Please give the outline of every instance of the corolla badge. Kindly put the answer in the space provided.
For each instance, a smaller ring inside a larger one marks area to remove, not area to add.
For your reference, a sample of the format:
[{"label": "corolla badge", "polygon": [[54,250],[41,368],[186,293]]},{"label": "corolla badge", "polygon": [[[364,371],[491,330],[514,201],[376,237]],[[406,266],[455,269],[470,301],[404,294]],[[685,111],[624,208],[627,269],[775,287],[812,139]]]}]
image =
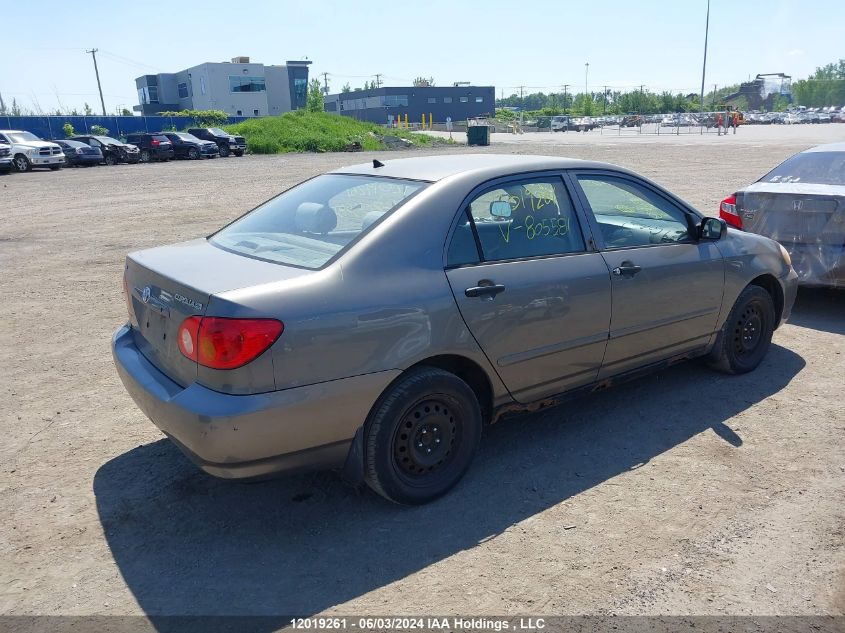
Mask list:
[{"label": "corolla badge", "polygon": [[141,296],[143,303],[148,303],[150,299],[151,295],[151,289],[149,286],[145,286],[142,291]]}]

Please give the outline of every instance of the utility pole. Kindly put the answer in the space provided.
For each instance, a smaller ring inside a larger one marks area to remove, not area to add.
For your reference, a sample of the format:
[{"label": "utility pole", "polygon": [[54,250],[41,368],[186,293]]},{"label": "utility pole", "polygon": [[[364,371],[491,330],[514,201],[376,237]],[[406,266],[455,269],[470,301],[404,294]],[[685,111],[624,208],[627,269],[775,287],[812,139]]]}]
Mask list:
[{"label": "utility pole", "polygon": [[603,89],[604,87],[603,96],[603,114],[606,115],[607,109],[607,92],[608,86],[604,84]]},{"label": "utility pole", "polygon": [[700,98],[700,112],[703,113],[704,107],[704,96],[705,74],[706,68],[707,52],[709,29],[710,0],[707,0],[707,8],[706,21],[705,34],[704,53],[702,71],[701,89]]},{"label": "utility pole", "polygon": [[563,101],[564,103],[564,115],[567,115],[567,89],[569,86],[569,84],[565,84],[563,85],[564,95]]},{"label": "utility pole", "polygon": [[374,75],[375,78],[376,88],[380,88],[381,86],[381,80],[382,74],[378,73]]},{"label": "utility pole", "polygon": [[640,85],[640,91],[641,97],[638,104],[638,114],[642,115],[642,104],[644,96],[644,85]]},{"label": "utility pole", "polygon": [[585,62],[585,99],[586,99],[588,92],[588,80],[589,62]]},{"label": "utility pole", "polygon": [[327,72],[323,72],[322,75],[324,79],[324,94],[328,95],[329,91],[328,84],[327,80],[328,74]]},{"label": "utility pole", "polygon": [[2,93],[0,93],[0,115],[5,115],[6,113],[6,106],[4,101],[2,97]]},{"label": "utility pole", "polygon": [[713,110],[714,112],[716,108],[716,100],[717,84],[714,84],[713,97],[711,106]]},{"label": "utility pole", "polygon": [[96,53],[99,50],[95,48],[91,50],[86,50],[86,53],[92,54],[94,65],[96,78],[97,80],[99,93],[101,101],[103,116],[107,116],[102,91],[98,70],[96,58]]}]

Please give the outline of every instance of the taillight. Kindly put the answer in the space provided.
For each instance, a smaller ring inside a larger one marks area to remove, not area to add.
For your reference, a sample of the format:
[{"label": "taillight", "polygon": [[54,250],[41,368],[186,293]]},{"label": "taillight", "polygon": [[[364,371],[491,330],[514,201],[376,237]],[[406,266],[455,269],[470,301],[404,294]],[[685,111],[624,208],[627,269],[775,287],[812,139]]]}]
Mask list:
[{"label": "taillight", "polygon": [[184,320],[178,331],[178,345],[182,354],[204,366],[216,369],[233,369],[247,364],[265,352],[278,338],[284,330],[283,322],[273,319],[243,319],[191,316]]},{"label": "taillight", "polygon": [[155,139],[152,139],[151,142],[151,146],[156,147],[157,147],[160,145],[160,141]]},{"label": "taillight", "polygon": [[722,201],[720,205],[720,218],[726,221],[730,225],[740,229],[743,229],[743,224],[736,206],[736,194],[729,196]]}]

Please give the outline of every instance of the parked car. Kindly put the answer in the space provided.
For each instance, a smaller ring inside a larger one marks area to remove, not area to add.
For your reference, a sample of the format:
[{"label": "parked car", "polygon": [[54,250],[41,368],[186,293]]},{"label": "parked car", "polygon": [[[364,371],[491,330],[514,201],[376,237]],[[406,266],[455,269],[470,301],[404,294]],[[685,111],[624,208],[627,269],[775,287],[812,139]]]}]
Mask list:
[{"label": "parked car", "polygon": [[239,157],[245,153],[246,149],[246,143],[244,137],[232,135],[217,127],[212,127],[208,128],[193,128],[187,129],[189,133],[201,139],[214,142],[218,145],[220,157],[226,157],[232,154]]},{"label": "parked car", "polygon": [[127,135],[127,142],[138,147],[140,152],[140,162],[145,163],[153,161],[167,161],[175,158],[175,153],[171,142],[168,137],[160,133],[133,133]]},{"label": "parked car", "polygon": [[13,160],[11,152],[11,146],[0,141],[0,173],[7,174],[12,170],[13,164]]},{"label": "parked car", "polygon": [[14,168],[19,172],[29,171],[34,167],[46,167],[52,170],[59,170],[65,163],[65,158],[60,146],[53,142],[43,140],[30,132],[17,130],[0,130],[0,142],[10,145]]},{"label": "parked car", "polygon": [[92,147],[82,142],[68,139],[62,139],[53,141],[62,148],[65,158],[66,164],[70,166],[90,166],[99,165],[103,160],[102,152],[97,148]]},{"label": "parked car", "polygon": [[735,227],[774,239],[781,243],[789,254],[801,285],[845,288],[845,143],[833,143],[814,147],[792,156],[757,181],[723,200],[720,207],[720,216]]},{"label": "parked car", "polygon": [[96,135],[77,135],[69,138],[71,140],[82,142],[92,147],[99,149],[103,155],[103,162],[107,165],[111,166],[119,163],[125,163],[134,164],[140,162],[140,153],[139,148],[135,145],[123,142],[108,136]]},{"label": "parked car", "polygon": [[552,132],[564,132],[569,129],[570,121],[570,116],[552,116],[550,123],[550,128]]},{"label": "parked car", "polygon": [[634,115],[629,114],[623,117],[619,123],[620,127],[637,127],[642,125],[644,121],[642,116],[634,114]]},{"label": "parked car", "polygon": [[247,478],[300,469],[336,468],[396,503],[425,503],[447,492],[464,475],[478,447],[483,424],[508,411],[541,406],[562,394],[588,391],[684,358],[705,357],[722,372],[743,373],[756,368],[768,350],[773,330],[789,316],[796,293],[796,276],[782,247],[768,238],[728,229],[724,220],[706,217],[664,189],[626,169],[602,163],[541,156],[453,155],[379,161],[344,168],[308,180],[277,196],[207,238],[130,253],[123,276],[130,321],[113,336],[112,347],[118,373],[137,406],[204,471],[225,478]]},{"label": "parked car", "polygon": [[211,141],[204,141],[189,133],[183,132],[160,132],[171,141],[175,154],[175,158],[185,158],[194,160],[202,158],[215,158],[219,156],[219,149],[216,143]]}]

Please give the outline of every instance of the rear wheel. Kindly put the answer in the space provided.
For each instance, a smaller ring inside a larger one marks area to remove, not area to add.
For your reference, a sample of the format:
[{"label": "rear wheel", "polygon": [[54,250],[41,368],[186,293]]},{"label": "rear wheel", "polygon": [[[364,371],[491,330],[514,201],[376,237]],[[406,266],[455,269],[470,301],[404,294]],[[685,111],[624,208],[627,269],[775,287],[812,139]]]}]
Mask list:
[{"label": "rear wheel", "polygon": [[15,168],[18,172],[23,172],[30,171],[32,168],[31,163],[27,157],[22,154],[19,154],[14,157],[13,163]]},{"label": "rear wheel", "polygon": [[436,368],[422,367],[410,371],[391,387],[376,404],[365,426],[365,480],[373,490],[391,501],[402,504],[422,504],[433,500],[449,491],[462,477],[472,461],[481,436],[482,418],[479,403],[472,389],[462,380],[453,374]]},{"label": "rear wheel", "polygon": [[770,294],[759,286],[752,285],[745,288],[738,298],[726,322],[718,336],[716,343],[708,358],[709,363],[713,368],[726,373],[735,374],[747,373],[755,369],[760,363],[769,349],[775,323],[775,314],[774,303]]}]

